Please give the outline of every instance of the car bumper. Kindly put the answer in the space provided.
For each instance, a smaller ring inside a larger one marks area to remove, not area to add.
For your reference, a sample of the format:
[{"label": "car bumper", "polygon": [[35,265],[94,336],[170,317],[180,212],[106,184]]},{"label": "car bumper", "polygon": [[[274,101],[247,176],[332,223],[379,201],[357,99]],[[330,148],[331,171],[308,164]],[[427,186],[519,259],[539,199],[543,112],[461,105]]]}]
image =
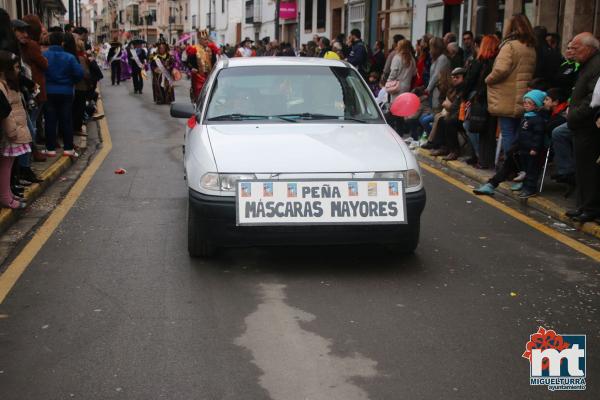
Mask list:
[{"label": "car bumper", "polygon": [[301,226],[297,225],[275,226],[236,226],[236,203],[234,197],[225,197],[205,195],[190,189],[189,194],[189,207],[194,209],[198,218],[203,236],[218,246],[277,245],[339,244],[378,243],[399,243],[419,229],[420,217],[426,203],[426,194],[424,189],[417,192],[406,194],[407,224],[373,225],[364,224],[358,225],[319,225]]}]

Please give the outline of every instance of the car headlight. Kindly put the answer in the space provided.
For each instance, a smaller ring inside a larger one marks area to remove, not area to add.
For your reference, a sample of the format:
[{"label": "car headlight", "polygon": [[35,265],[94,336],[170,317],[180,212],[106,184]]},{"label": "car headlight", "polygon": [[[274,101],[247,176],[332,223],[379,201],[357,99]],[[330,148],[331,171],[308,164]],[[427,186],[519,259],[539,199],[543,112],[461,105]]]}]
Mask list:
[{"label": "car headlight", "polygon": [[200,186],[205,189],[214,191],[231,192],[235,192],[236,188],[236,181],[244,179],[256,179],[256,176],[253,174],[227,174],[207,173],[202,176],[200,183]]},{"label": "car headlight", "polygon": [[414,169],[411,169],[403,171],[379,172],[374,173],[374,178],[385,179],[398,179],[403,178],[406,188],[418,187],[421,183],[421,176],[418,170]]}]

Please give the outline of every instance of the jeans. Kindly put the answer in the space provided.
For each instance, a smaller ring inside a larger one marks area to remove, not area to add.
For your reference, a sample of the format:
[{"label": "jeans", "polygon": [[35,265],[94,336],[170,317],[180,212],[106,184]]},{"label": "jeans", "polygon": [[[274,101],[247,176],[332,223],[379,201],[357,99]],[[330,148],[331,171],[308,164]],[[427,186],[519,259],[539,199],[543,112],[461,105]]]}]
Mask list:
[{"label": "jeans", "polygon": [[73,150],[73,132],[72,119],[73,95],[55,94],[48,94],[48,100],[46,104],[45,115],[46,146],[49,151],[56,151],[57,126],[63,134],[64,150]]},{"label": "jeans", "polygon": [[480,138],[480,134],[478,133],[474,133],[470,132],[469,128],[470,122],[471,121],[467,120],[463,122],[463,126],[468,136],[476,157],[480,158],[479,157]]},{"label": "jeans", "polygon": [[502,149],[506,157],[507,154],[513,143],[515,142],[517,134],[517,130],[521,119],[516,118],[506,117],[500,117],[499,120],[501,134],[502,140]]},{"label": "jeans", "polygon": [[87,91],[75,90],[75,94],[73,102],[72,114],[73,130],[76,132],[81,131],[84,121],[86,102],[86,97]]},{"label": "jeans", "polygon": [[557,169],[557,173],[561,175],[573,175],[575,172],[575,161],[573,151],[573,133],[568,129],[567,122],[555,128],[552,132],[552,144],[555,156],[554,160]]},{"label": "jeans", "polygon": [[433,125],[434,118],[434,114],[425,114],[420,117],[419,118],[419,122],[424,131],[429,135],[431,132]]}]

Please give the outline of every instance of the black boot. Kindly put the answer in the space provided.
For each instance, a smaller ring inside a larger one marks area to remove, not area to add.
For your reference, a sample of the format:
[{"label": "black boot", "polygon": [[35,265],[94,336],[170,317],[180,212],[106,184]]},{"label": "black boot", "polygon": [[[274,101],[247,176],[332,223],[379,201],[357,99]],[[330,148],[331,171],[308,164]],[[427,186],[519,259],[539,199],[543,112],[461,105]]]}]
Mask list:
[{"label": "black boot", "polygon": [[39,179],[32,170],[31,167],[22,167],[20,168],[20,172],[19,174],[20,180],[24,180],[33,183],[39,183],[43,181],[44,180]]}]

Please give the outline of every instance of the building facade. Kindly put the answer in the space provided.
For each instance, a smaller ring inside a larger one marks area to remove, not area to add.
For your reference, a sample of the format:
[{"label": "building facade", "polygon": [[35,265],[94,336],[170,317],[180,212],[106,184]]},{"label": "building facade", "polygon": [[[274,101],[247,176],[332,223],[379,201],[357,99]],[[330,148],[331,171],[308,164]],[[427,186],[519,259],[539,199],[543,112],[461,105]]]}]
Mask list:
[{"label": "building facade", "polygon": [[[427,32],[439,36],[451,31],[457,33],[460,41],[462,31],[470,30],[477,34],[492,33],[503,30],[506,21],[514,12],[524,12],[535,25],[541,25],[567,39],[582,31],[589,31],[600,35],[600,0],[278,0],[88,0],[93,8],[91,17],[97,37],[102,40],[142,38],[152,43],[162,38],[170,44],[183,39],[193,43],[197,41],[196,31],[207,29],[216,43],[235,45],[247,36],[255,41],[267,38],[288,42],[297,48],[311,40],[316,35],[332,39],[342,33],[346,35],[353,29],[360,29],[365,42],[371,47],[376,40],[383,40],[386,49],[390,48],[394,34],[402,34],[414,43]],[[45,4],[45,22],[64,11],[63,0],[0,0],[13,16],[23,15],[25,11],[35,10],[36,4]]]},{"label": "building facade", "polygon": [[64,15],[68,12],[65,3],[61,0],[0,0],[0,7],[6,10],[12,18],[21,18],[25,15],[32,14],[38,15],[46,27],[62,25],[64,22]]}]

